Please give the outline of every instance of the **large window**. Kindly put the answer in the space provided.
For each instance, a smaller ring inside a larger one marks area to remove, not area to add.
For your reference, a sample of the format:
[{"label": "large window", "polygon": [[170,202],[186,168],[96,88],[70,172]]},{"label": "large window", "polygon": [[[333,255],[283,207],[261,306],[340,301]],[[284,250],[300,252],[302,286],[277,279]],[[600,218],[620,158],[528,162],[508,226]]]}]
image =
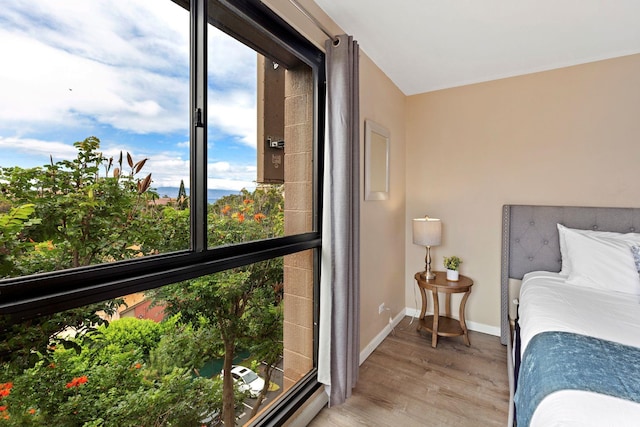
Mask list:
[{"label": "large window", "polygon": [[[37,0],[25,6],[13,1],[0,10],[0,52],[6,60],[0,71],[0,307],[0,425],[83,425],[140,425],[203,425],[222,423],[281,423],[316,385],[318,255],[320,246],[320,175],[322,167],[323,55],[258,1],[138,0],[93,2]],[[28,392],[42,386],[63,390],[55,396]],[[167,408],[156,413],[144,407],[159,398]]]}]

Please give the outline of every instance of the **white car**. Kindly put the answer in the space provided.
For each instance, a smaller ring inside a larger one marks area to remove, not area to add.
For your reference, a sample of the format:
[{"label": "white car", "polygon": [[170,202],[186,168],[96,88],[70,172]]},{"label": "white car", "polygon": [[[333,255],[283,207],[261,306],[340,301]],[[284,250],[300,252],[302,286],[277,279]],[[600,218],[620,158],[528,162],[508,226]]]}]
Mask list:
[{"label": "white car", "polygon": [[265,381],[261,378],[252,370],[243,366],[233,365],[231,371],[232,376],[240,391],[245,392],[247,390],[252,398],[256,398],[265,386]]}]

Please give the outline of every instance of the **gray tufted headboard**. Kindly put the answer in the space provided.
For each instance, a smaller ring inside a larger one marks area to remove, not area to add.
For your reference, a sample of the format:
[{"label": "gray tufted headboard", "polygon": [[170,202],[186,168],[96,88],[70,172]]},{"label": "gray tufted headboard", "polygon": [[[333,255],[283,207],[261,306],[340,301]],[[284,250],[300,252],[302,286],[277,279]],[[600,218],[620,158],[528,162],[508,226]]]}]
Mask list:
[{"label": "gray tufted headboard", "polygon": [[540,270],[556,272],[560,271],[561,263],[557,225],[559,223],[570,228],[622,232],[640,232],[640,208],[572,207],[520,205],[503,205],[501,289],[501,343],[506,344],[510,336],[509,323],[509,301],[517,296],[509,296],[509,279],[521,279],[527,272]]}]

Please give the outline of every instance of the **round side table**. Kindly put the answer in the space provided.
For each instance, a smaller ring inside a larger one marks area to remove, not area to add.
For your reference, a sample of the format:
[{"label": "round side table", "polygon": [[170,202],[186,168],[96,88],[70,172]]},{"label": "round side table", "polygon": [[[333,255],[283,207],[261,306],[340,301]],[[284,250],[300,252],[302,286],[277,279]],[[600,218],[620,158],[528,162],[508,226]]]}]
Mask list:
[{"label": "round side table", "polygon": [[[470,345],[465,319],[465,306],[473,285],[473,281],[466,276],[460,275],[458,281],[448,281],[446,278],[446,272],[436,272],[436,278],[431,280],[426,280],[422,272],[418,272],[414,276],[421,292],[422,300],[422,308],[417,329],[431,332],[432,336],[432,347],[436,348],[438,336],[450,337],[462,335],[467,346],[471,346]],[[459,319],[455,319],[451,317],[451,294],[456,293],[464,293],[459,308]],[[432,293],[434,308],[434,315],[425,316],[427,305],[427,293],[428,289]],[[445,316],[439,314],[439,306],[438,293],[445,293]]]}]

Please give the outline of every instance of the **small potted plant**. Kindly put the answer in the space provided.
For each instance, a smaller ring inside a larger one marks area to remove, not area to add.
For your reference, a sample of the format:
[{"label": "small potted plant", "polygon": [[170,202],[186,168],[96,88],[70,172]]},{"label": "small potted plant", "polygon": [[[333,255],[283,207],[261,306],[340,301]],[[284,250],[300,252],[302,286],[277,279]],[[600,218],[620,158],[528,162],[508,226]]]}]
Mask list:
[{"label": "small potted plant", "polygon": [[447,281],[459,281],[459,273],[458,269],[462,261],[459,257],[455,256],[449,257],[444,257],[444,265],[447,270]]}]

